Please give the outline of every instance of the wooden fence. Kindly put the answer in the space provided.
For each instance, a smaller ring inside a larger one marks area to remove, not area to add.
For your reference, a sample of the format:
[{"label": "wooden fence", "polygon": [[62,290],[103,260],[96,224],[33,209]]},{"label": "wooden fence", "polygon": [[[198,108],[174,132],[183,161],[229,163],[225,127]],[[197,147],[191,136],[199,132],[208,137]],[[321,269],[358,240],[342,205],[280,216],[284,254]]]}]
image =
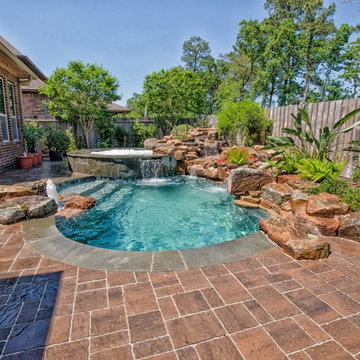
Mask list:
[{"label": "wooden fence", "polygon": [[[353,110],[360,108],[360,98],[356,99],[352,99],[325,102],[312,103],[307,106],[309,112],[309,116],[315,133],[318,135],[320,129],[327,125],[331,128],[334,123],[348,113]],[[291,115],[292,113],[296,115],[298,110],[298,105],[289,105],[280,107],[270,108],[266,110],[268,119],[273,120],[273,136],[284,136],[285,134],[280,130],[284,127],[293,128],[293,119]],[[356,159],[356,154],[350,152],[342,151],[351,140],[360,140],[360,125],[351,131],[345,134],[340,134],[336,142],[334,155],[340,159],[346,160],[347,164],[343,171],[343,176],[350,176]],[[360,114],[349,121],[344,127],[344,129],[352,124],[360,120]]]},{"label": "wooden fence", "polygon": [[[56,125],[61,127],[65,130],[71,128],[73,134],[76,140],[80,138],[84,139],[84,133],[80,125],[73,122],[59,120],[54,117],[43,117],[29,118],[29,117],[24,120],[27,121],[36,121],[40,126],[45,127],[50,124],[51,125]],[[119,118],[114,120],[114,124],[123,128],[128,133],[127,146],[134,146],[134,143],[132,133],[132,126],[136,119]],[[97,147],[100,142],[100,135],[95,127],[90,134],[90,147],[94,148]],[[139,119],[138,121],[146,125],[154,124],[154,121],[149,119]],[[118,144],[114,137],[112,145],[114,147],[122,146],[122,144]]]}]

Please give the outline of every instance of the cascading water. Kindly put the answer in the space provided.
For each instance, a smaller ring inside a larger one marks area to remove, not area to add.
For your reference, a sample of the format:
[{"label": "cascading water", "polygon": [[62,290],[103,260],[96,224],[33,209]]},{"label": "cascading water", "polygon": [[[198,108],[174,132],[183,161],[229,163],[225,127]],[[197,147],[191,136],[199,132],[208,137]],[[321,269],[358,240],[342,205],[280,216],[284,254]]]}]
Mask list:
[{"label": "cascading water", "polygon": [[147,179],[152,178],[156,178],[162,175],[167,175],[164,172],[163,164],[161,159],[139,159],[139,162],[142,178]]},{"label": "cascading water", "polygon": [[213,143],[205,143],[204,146],[204,156],[205,158],[217,155],[219,154],[219,150],[217,144]]}]

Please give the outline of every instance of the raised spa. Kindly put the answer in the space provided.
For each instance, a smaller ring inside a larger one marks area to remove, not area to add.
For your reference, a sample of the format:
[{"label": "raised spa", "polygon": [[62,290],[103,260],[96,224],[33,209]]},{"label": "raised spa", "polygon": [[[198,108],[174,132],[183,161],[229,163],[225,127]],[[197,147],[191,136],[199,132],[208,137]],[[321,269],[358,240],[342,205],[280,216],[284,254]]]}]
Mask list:
[{"label": "raised spa", "polygon": [[68,160],[70,169],[74,172],[101,177],[105,177],[127,179],[132,179],[174,175],[176,172],[176,161],[173,155],[154,155],[152,150],[136,149],[106,149],[102,150],[96,149],[82,149],[67,153]]},{"label": "raised spa", "polygon": [[96,198],[97,202],[96,206],[80,215],[69,219],[57,218],[57,227],[65,236],[76,241],[97,247],[128,251],[157,251],[183,249],[206,246],[231,240],[258,231],[258,222],[260,218],[266,217],[266,212],[255,209],[247,209],[234,205],[232,196],[226,192],[224,186],[216,184],[208,180],[184,176],[175,176],[166,178],[137,180],[119,180],[115,181],[100,179],[85,183],[72,185],[60,190],[60,193],[78,193]]}]

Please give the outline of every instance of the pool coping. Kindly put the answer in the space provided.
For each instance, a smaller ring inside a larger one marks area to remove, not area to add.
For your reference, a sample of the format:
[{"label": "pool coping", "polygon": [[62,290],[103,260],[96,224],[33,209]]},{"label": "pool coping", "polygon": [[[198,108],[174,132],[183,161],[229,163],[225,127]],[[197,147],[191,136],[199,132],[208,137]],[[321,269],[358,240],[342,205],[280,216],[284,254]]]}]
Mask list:
[{"label": "pool coping", "polygon": [[55,219],[56,214],[46,218],[27,220],[23,225],[23,235],[25,243],[39,254],[67,264],[98,270],[135,271],[158,272],[176,270],[183,270],[202,267],[231,262],[254,255],[277,246],[270,241],[265,233],[258,231],[233,240],[203,247],[177,250],[147,252],[125,251],[100,248],[77,242],[66,237],[56,228]]}]

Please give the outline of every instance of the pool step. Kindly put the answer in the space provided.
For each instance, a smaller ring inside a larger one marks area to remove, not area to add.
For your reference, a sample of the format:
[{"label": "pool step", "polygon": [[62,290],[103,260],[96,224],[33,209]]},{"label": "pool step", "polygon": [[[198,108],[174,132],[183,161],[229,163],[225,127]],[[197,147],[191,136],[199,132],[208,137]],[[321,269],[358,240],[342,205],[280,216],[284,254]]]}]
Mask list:
[{"label": "pool step", "polygon": [[103,186],[105,186],[106,182],[105,180],[97,180],[92,182],[86,183],[81,183],[65,188],[60,191],[60,194],[67,194],[74,193],[86,196],[92,192],[97,190]]},{"label": "pool step", "polygon": [[91,193],[90,197],[91,196],[94,197],[97,201],[113,193],[118,189],[120,185],[118,182],[112,181],[109,182],[107,181],[104,186],[99,189],[95,189],[95,191]]}]

